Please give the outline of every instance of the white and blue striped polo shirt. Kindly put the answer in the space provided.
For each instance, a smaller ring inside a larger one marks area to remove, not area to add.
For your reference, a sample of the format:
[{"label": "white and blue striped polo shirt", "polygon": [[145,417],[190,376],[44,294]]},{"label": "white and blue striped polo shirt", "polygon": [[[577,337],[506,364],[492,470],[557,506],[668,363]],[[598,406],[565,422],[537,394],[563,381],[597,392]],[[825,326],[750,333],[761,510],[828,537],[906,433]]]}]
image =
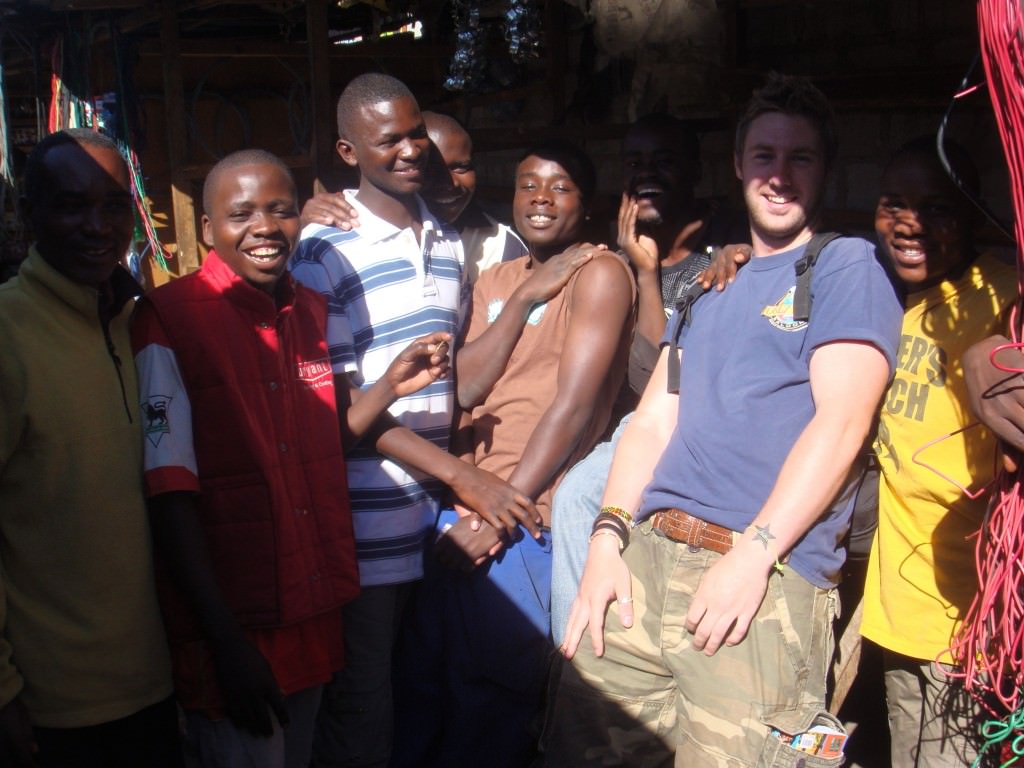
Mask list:
[{"label": "white and blue striped polo shirt", "polygon": [[[353,189],[345,191],[348,201],[358,210],[360,227],[350,232],[318,225],[305,226],[299,245],[290,262],[291,273],[300,282],[328,297],[327,341],[334,373],[346,372],[363,388],[373,384],[397,355],[414,339],[439,330],[457,337],[463,313],[463,249],[456,230],[437,221],[417,197],[423,224],[420,243],[410,228],[400,229],[376,216],[355,200]],[[441,484],[433,478],[407,470],[377,453],[368,445],[360,445],[346,457],[361,584],[366,586],[406,582],[422,577],[424,543],[435,521]],[[454,403],[454,383],[449,377],[394,403],[389,410],[402,424],[447,451]]]}]

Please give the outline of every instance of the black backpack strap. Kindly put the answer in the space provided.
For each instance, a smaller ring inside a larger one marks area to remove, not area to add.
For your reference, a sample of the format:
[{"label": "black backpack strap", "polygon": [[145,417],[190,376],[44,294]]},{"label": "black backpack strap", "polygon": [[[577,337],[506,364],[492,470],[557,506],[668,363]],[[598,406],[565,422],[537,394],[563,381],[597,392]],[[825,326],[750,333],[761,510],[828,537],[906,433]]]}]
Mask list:
[{"label": "black backpack strap", "polygon": [[834,232],[821,232],[813,235],[800,259],[795,262],[794,267],[796,274],[796,283],[793,302],[793,320],[799,322],[805,322],[809,320],[811,305],[810,291],[813,269],[820,253],[827,245],[842,236]]},{"label": "black backpack strap", "polygon": [[[680,369],[678,347],[678,339],[683,327],[690,324],[693,304],[707,291],[698,280],[689,285],[678,299],[675,306],[676,312],[676,323],[671,333],[670,339],[667,376],[668,380],[667,387],[668,392],[672,394],[678,394],[680,382]],[[711,257],[714,261],[717,248]]]}]

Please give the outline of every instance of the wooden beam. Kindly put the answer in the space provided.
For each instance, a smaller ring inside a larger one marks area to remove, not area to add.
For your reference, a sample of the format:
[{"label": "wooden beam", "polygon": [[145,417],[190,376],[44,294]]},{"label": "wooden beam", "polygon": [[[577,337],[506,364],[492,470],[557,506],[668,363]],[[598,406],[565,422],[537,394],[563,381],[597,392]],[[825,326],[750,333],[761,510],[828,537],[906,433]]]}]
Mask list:
[{"label": "wooden beam", "polygon": [[180,64],[177,10],[175,0],[163,0],[161,7],[160,35],[163,69],[165,123],[168,139],[168,158],[171,175],[171,195],[177,247],[177,256],[181,275],[197,270],[199,266],[199,258],[195,214],[191,183],[184,172],[187,156],[187,134],[185,118],[186,114],[182,73]]},{"label": "wooden beam", "polygon": [[[143,9],[127,15],[118,20],[117,24],[120,32],[129,32],[152,23],[162,22],[163,14],[163,4],[149,3],[142,3]],[[225,0],[176,0],[173,4],[178,12],[190,11],[223,4]]]},{"label": "wooden beam", "polygon": [[[402,59],[444,61],[450,56],[450,46],[436,45],[422,40],[400,39],[369,40],[350,45],[331,44],[327,37],[325,17],[323,39],[327,57],[331,59]],[[256,40],[180,40],[179,54],[184,58],[302,58],[311,54],[308,50],[311,46],[304,43],[292,43]],[[141,38],[138,52],[141,57],[163,56],[163,52],[152,38]],[[309,14],[317,14],[316,2],[311,2],[307,7],[307,25]],[[310,35],[310,44],[314,41]]]},{"label": "wooden beam", "polygon": [[50,4],[50,9],[55,12],[68,11],[120,10],[138,7],[138,0],[53,0]]},{"label": "wooden beam", "polygon": [[310,81],[310,97],[312,113],[312,132],[311,151],[314,180],[314,193],[328,191],[331,179],[330,171],[334,152],[336,131],[330,77],[329,59],[330,49],[326,0],[310,0],[306,3],[307,35],[307,45],[309,53]]}]

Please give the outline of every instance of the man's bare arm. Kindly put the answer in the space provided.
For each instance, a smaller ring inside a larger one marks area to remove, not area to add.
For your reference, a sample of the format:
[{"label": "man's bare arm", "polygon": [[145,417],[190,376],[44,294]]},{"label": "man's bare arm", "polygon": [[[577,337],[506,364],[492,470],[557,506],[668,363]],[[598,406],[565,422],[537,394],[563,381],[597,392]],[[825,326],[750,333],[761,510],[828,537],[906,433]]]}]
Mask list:
[{"label": "man's bare arm", "polygon": [[[465,505],[477,513],[488,523],[496,528],[503,528],[512,534],[521,524],[535,537],[540,535],[538,513],[531,499],[520,491],[491,473],[480,469],[443,450],[399,423],[390,413],[384,412],[367,432],[365,439],[372,440],[375,448],[378,452],[405,466],[413,468],[439,480],[452,489]],[[365,395],[346,374],[335,374],[335,387],[339,403],[339,412],[344,404],[346,391],[353,404]]]},{"label": "man's bare arm", "polygon": [[553,475],[562,467],[577,444],[589,420],[620,345],[620,341],[631,312],[632,294],[630,280],[617,256],[608,254],[583,267],[575,285],[570,312],[571,318],[558,367],[556,396],[533,430],[510,482],[533,497],[548,485]]},{"label": "man's bare arm", "polygon": [[[664,347],[637,410],[624,430],[617,447],[605,488],[602,504],[619,507],[633,514],[638,510],[643,489],[651,480],[655,467],[675,430],[678,414],[678,394],[668,393],[667,378],[669,347]],[[589,627],[594,651],[599,656],[603,654],[603,633],[605,610],[610,602],[618,599],[618,614],[623,626],[632,626],[632,604],[620,602],[631,597],[630,572],[621,557],[617,542],[612,536],[597,536],[590,544],[587,561],[577,596],[572,607],[561,650],[567,658],[572,658],[584,633]]]},{"label": "man's bare arm", "polygon": [[271,711],[282,726],[289,722],[283,695],[268,662],[247,638],[228,605],[216,580],[199,519],[194,495],[186,492],[169,492],[149,499],[151,528],[155,547],[167,564],[172,579],[194,611],[214,660],[215,671],[223,693],[228,714],[236,726],[259,736],[269,736],[272,732]]},{"label": "man's bare arm", "polygon": [[[573,292],[569,325],[558,365],[555,399],[537,422],[509,479],[514,486],[535,497],[546,488],[555,474],[564,466],[586,428],[614,359],[630,315],[632,294],[629,277],[616,256],[610,254],[585,266],[579,276]],[[485,526],[473,535],[466,530],[471,521],[460,520],[453,531],[467,555],[477,565],[482,559],[480,555],[491,550],[495,534]]]},{"label": "man's bare arm", "polygon": [[447,377],[449,369],[449,351],[451,343],[451,334],[438,332],[417,339],[402,351],[390,364],[382,377],[366,390],[361,390],[358,398],[351,398],[349,377],[335,377],[336,397],[344,448],[350,451],[364,434],[397,399],[416,392],[438,379]]}]

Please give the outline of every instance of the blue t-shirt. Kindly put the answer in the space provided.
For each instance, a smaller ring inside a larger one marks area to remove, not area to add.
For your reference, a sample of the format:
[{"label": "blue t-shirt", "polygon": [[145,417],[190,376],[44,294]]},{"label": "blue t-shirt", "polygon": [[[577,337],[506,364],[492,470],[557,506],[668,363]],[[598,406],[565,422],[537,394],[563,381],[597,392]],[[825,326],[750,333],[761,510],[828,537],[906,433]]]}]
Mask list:
[{"label": "blue t-shirt", "polygon": [[[778,255],[754,258],[740,271],[734,284],[723,293],[709,292],[693,305],[691,323],[680,330],[679,345],[683,350],[677,426],[641,501],[641,519],[659,508],[677,507],[705,520],[740,532],[746,529],[763,506],[794,443],[815,413],[809,381],[809,356],[818,346],[840,340],[865,341],[883,351],[892,373],[904,312],[892,284],[875,257],[874,246],[858,238],[843,238],[828,245],[819,256],[811,280],[812,305],[809,322],[794,322],[792,308],[795,285],[794,263],[803,253],[804,245]],[[846,554],[841,546],[852,512],[854,488],[849,488],[797,544],[791,554],[791,567],[811,582],[824,587],[835,583]],[[679,322],[678,314],[670,320],[663,342],[667,342]]]}]

